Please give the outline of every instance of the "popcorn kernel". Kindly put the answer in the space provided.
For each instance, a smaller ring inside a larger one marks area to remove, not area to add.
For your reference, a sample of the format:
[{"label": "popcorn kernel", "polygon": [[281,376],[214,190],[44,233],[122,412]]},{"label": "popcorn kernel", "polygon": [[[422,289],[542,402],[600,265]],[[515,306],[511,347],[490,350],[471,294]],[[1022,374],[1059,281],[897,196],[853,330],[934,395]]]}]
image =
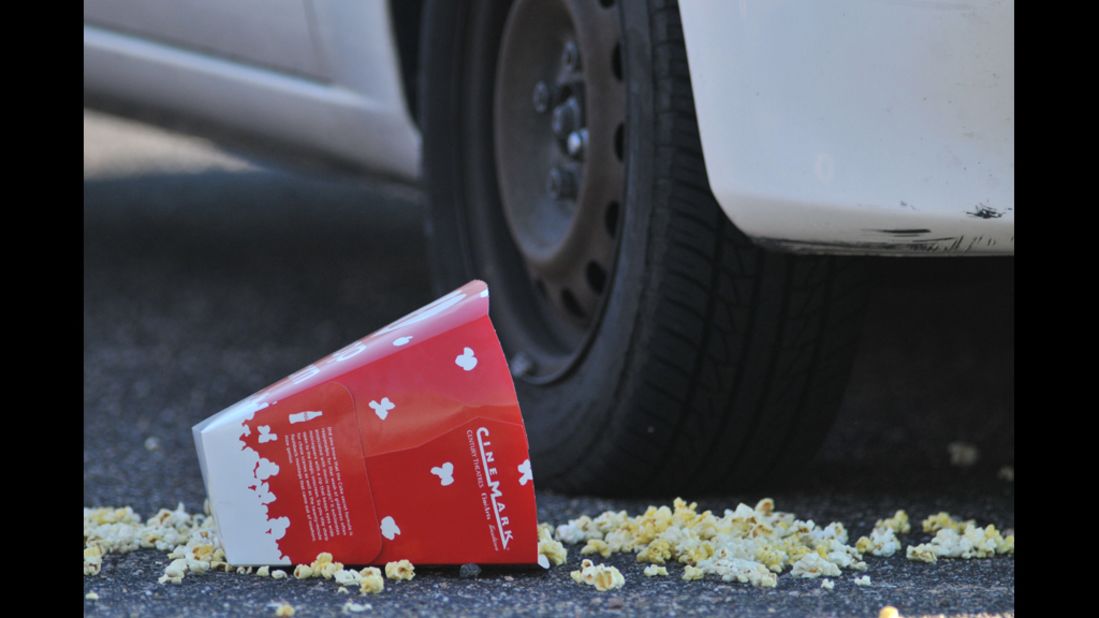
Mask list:
[{"label": "popcorn kernel", "polygon": [[573,571],[569,574],[575,582],[591,585],[601,592],[622,587],[625,581],[624,577],[616,567],[601,564],[597,565],[593,564],[591,560],[584,559],[581,564],[581,570]]},{"label": "popcorn kernel", "polygon": [[908,514],[903,510],[897,510],[893,516],[886,519],[878,520],[874,527],[877,528],[888,528],[899,534],[907,533],[911,531],[911,527]]},{"label": "popcorn kernel", "polygon": [[705,573],[702,569],[689,565],[687,565],[681,578],[685,581],[697,580],[702,579]]},{"label": "popcorn kernel", "polygon": [[373,567],[364,568],[360,573],[362,577],[360,584],[360,594],[377,594],[384,591],[384,580],[379,569]]},{"label": "popcorn kernel", "polygon": [[561,543],[550,538],[544,538],[538,542],[538,551],[539,555],[544,556],[553,564],[558,566],[565,563],[567,556],[567,550]]},{"label": "popcorn kernel", "polygon": [[597,570],[593,578],[593,584],[598,591],[605,591],[622,587],[624,584],[624,577],[616,567],[610,566],[598,565],[603,568]]},{"label": "popcorn kernel", "polygon": [[669,541],[662,539],[656,539],[649,543],[637,556],[637,561],[642,562],[649,562],[655,564],[663,564],[673,556],[673,549]]},{"label": "popcorn kernel", "polygon": [[385,574],[388,579],[397,580],[409,580],[413,579],[415,575],[412,563],[405,559],[399,561],[389,562],[385,565]]},{"label": "popcorn kernel", "polygon": [[605,541],[597,539],[589,539],[586,544],[581,550],[580,554],[583,555],[598,554],[604,558],[610,557],[611,549]]}]

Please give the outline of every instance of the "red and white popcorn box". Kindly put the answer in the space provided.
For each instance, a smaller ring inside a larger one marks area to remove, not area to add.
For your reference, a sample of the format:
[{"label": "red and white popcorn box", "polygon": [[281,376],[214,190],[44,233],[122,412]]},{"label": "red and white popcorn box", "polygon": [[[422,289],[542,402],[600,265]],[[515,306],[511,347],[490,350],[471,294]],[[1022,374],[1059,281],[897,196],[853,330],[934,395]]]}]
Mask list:
[{"label": "red and white popcorn box", "polygon": [[536,504],[525,430],[506,359],[488,315],[488,288],[482,281],[473,281],[411,314],[351,344],[200,423],[192,428],[204,481],[227,560],[233,565],[287,565],[313,562],[319,552],[332,552],[334,559],[349,565],[378,564],[405,558],[417,564],[538,564]]}]

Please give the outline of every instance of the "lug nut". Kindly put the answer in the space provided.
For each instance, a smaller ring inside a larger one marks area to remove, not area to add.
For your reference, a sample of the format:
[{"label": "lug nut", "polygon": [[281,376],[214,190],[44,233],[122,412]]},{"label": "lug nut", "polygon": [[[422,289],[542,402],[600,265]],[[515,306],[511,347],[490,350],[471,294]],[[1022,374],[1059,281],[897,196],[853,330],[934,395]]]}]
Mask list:
[{"label": "lug nut", "polygon": [[570,70],[575,71],[580,68],[580,57],[579,50],[575,42],[569,41],[565,43],[562,53],[562,62]]},{"label": "lug nut", "polygon": [[550,170],[547,180],[547,191],[555,200],[565,200],[574,198],[576,196],[577,186],[575,174],[570,170],[561,166],[556,166]]},{"label": "lug nut", "polygon": [[554,108],[552,117],[551,126],[552,130],[557,137],[561,139],[566,139],[570,133],[579,128],[581,123],[579,103],[575,97],[569,97],[567,100]]},{"label": "lug nut", "polygon": [[587,145],[588,137],[588,131],[585,127],[570,133],[566,141],[566,147],[568,155],[572,158],[577,160],[583,157]]},{"label": "lug nut", "polygon": [[540,114],[546,112],[549,106],[550,98],[550,91],[548,86],[543,81],[539,81],[535,85],[532,95],[532,101],[535,111]]}]

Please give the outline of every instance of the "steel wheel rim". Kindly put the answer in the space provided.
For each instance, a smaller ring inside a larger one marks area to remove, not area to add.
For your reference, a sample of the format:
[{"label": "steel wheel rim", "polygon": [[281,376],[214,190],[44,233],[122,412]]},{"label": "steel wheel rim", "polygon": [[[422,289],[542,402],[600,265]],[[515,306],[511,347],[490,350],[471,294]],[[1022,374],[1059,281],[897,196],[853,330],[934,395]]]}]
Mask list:
[{"label": "steel wheel rim", "polygon": [[523,317],[525,348],[513,352],[511,361],[514,376],[537,384],[553,381],[571,369],[584,354],[602,320],[603,307],[613,285],[615,260],[618,252],[625,186],[624,144],[626,95],[621,56],[621,33],[617,9],[592,0],[517,0],[511,7],[501,39],[495,81],[493,114],[494,154],[499,198],[510,240],[522,263],[510,266],[524,271],[528,285],[494,293],[495,302],[513,302],[538,309]]}]

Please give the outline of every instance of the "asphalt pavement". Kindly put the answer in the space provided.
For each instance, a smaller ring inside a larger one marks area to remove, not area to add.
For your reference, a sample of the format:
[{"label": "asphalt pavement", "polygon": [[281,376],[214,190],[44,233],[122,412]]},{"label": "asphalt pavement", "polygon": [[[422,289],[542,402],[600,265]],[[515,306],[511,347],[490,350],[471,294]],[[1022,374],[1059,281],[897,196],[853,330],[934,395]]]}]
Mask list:
[{"label": "asphalt pavement", "polygon": [[[420,190],[384,180],[335,178],[281,171],[217,149],[207,142],[86,110],[84,170],[84,506],[133,506],[143,517],[181,502],[190,510],[200,510],[205,494],[189,429],[194,423],[433,299],[428,281]],[[856,365],[838,421],[812,466],[792,488],[722,496],[684,496],[718,512],[771,495],[780,509],[820,523],[842,521],[855,538],[901,507],[917,521],[940,510],[1014,529],[1014,485],[996,474],[1014,460],[1013,261],[985,258],[967,260],[873,260],[879,272]],[[817,580],[781,576],[775,590],[710,580],[685,582],[677,578],[645,578],[632,556],[612,556],[607,562],[622,569],[626,587],[606,594],[573,582],[567,573],[579,563],[579,546],[572,546],[567,565],[549,570],[486,569],[477,579],[459,579],[458,568],[419,569],[412,582],[390,583],[383,594],[365,599],[376,613],[407,615],[632,615],[873,616],[890,603],[905,615],[1014,615],[1015,608],[1014,557],[921,564],[902,557],[868,558],[872,586],[856,586],[847,572],[826,592]],[[168,560],[160,552],[146,550],[106,558],[101,575],[84,577],[84,592],[97,592],[99,601],[85,601],[86,616],[274,615],[270,602],[291,602],[300,616],[338,615],[347,598],[329,580],[271,580],[225,572],[186,578],[178,585],[156,583]],[[670,503],[670,496],[616,500],[538,492],[539,520],[558,524],[582,514]],[[951,467],[946,445],[959,439],[979,447],[981,458],[972,468]],[[912,544],[928,538],[916,533],[901,540]]]}]

